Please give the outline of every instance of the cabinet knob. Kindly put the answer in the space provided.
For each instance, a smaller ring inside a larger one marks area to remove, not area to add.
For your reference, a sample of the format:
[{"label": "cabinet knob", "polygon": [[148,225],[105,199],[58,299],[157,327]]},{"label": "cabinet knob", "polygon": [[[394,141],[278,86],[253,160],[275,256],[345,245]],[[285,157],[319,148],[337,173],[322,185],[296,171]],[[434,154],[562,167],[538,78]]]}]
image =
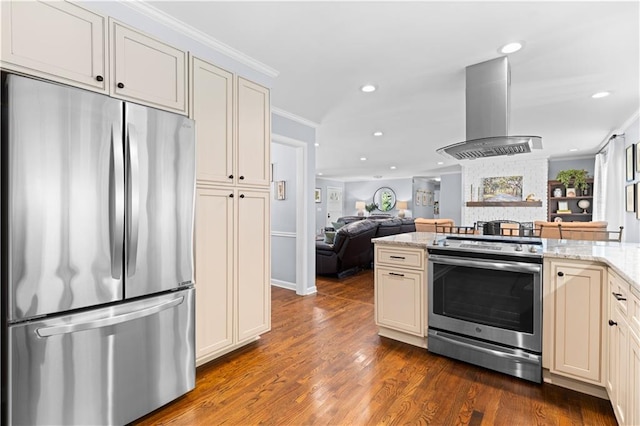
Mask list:
[{"label": "cabinet knob", "polygon": [[100,75],[98,75],[97,77],[96,75],[96,80],[99,82],[101,82],[105,79]]},{"label": "cabinet knob", "polygon": [[231,174],[227,177],[230,179],[233,179],[234,175],[233,177],[233,174]]},{"label": "cabinet knob", "polygon": [[245,195],[244,194],[240,194],[240,198],[245,198]]},{"label": "cabinet knob", "polygon": [[228,197],[233,198],[234,196],[234,194],[232,193],[228,195],[230,196]]},{"label": "cabinet knob", "polygon": [[560,277],[563,277],[564,275],[565,274],[561,271],[556,274]]},{"label": "cabinet knob", "polygon": [[124,84],[122,82],[118,82],[120,83],[117,83],[117,87],[121,89],[124,88]]},{"label": "cabinet knob", "polygon": [[614,320],[609,320],[608,322],[609,326],[617,326],[617,322],[613,321]]},{"label": "cabinet knob", "polygon": [[240,180],[244,180],[246,178],[242,175],[240,176],[239,177]]}]

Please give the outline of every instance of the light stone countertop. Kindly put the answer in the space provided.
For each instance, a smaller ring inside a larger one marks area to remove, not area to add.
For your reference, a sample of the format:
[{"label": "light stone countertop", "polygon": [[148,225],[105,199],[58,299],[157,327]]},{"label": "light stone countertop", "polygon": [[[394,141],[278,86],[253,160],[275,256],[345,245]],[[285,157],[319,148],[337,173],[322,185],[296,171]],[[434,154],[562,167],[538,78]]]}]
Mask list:
[{"label": "light stone countertop", "polygon": [[[624,279],[630,283],[635,294],[640,298],[640,243],[626,243],[591,241],[543,239],[543,257],[548,258],[570,259],[599,262],[609,266]],[[429,232],[413,232],[372,239],[373,243],[377,244],[424,248],[432,247],[436,234]],[[442,238],[443,234],[438,234],[438,239]]]}]

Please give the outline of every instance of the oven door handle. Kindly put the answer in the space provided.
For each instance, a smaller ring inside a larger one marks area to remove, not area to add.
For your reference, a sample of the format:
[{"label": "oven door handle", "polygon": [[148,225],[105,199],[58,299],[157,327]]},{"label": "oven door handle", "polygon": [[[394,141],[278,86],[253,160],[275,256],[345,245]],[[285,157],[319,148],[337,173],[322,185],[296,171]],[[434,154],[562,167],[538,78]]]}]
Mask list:
[{"label": "oven door handle", "polygon": [[520,262],[503,262],[487,260],[479,260],[471,258],[459,257],[453,257],[437,255],[429,255],[428,259],[429,263],[435,263],[456,266],[476,267],[477,268],[497,270],[504,270],[512,272],[537,273],[541,272],[541,265],[537,264],[532,264]]}]

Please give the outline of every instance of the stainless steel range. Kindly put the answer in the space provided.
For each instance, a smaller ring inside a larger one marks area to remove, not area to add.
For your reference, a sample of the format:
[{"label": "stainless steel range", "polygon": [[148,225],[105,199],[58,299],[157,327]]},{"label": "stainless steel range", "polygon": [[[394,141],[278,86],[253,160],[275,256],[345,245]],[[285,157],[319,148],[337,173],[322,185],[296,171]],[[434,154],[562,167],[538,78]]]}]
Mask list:
[{"label": "stainless steel range", "polygon": [[428,343],[429,351],[495,370],[538,383],[542,381],[541,351],[542,285],[542,243],[540,239],[496,236],[447,236],[435,241],[428,249],[429,255],[428,279],[429,283]]}]

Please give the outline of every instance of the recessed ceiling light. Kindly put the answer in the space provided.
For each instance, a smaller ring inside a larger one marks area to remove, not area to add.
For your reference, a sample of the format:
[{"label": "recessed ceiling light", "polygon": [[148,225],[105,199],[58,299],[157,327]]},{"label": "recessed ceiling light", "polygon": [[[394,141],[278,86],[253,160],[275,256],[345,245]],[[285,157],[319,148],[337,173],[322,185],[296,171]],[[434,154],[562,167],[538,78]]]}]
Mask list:
[{"label": "recessed ceiling light", "polygon": [[440,161],[436,163],[438,164],[436,165],[442,165],[445,163],[441,161]]},{"label": "recessed ceiling light", "polygon": [[321,146],[320,145],[320,144],[316,142],[316,143],[313,144],[317,147]]},{"label": "recessed ceiling light", "polygon": [[390,166],[391,171],[392,170],[394,170],[398,167],[394,166]]},{"label": "recessed ceiling light", "polygon": [[321,172],[317,173],[319,176],[322,176],[323,174],[324,173]]},{"label": "recessed ceiling light", "polygon": [[375,136],[382,136],[383,134],[383,132],[381,131],[377,131],[372,134]]},{"label": "recessed ceiling light", "polygon": [[578,151],[578,148],[574,148],[567,150],[570,152],[574,152]]},{"label": "recessed ceiling light", "polygon": [[610,95],[610,92],[604,91],[600,92],[598,92],[592,95],[591,97],[595,99],[602,98],[606,97]]},{"label": "recessed ceiling light", "polygon": [[362,161],[366,161],[368,159],[365,157],[360,157],[361,162]]},{"label": "recessed ceiling light", "polygon": [[435,181],[440,182],[441,180],[442,179],[438,177],[434,179]]},{"label": "recessed ceiling light", "polygon": [[360,88],[362,92],[368,93],[373,92],[378,88],[375,85],[371,84],[367,84],[365,85],[364,85]]},{"label": "recessed ceiling light", "polygon": [[499,51],[502,53],[507,54],[516,52],[523,48],[523,44],[520,42],[513,42],[505,45],[501,47]]}]

